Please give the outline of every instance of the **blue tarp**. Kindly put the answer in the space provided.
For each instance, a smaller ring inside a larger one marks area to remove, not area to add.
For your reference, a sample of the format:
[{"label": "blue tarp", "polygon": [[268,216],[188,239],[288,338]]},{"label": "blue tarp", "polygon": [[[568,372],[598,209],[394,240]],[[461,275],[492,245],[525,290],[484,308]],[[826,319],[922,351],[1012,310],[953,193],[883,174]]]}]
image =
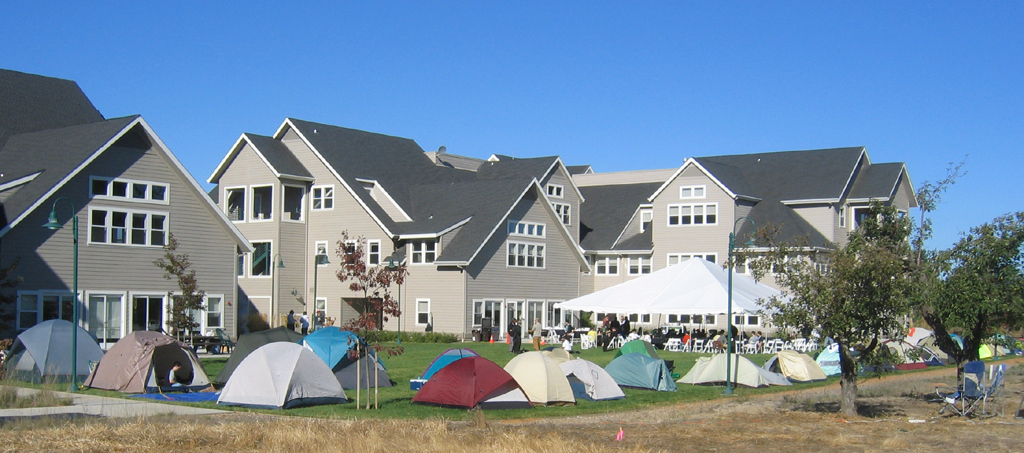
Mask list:
[{"label": "blue tarp", "polygon": [[216,402],[221,392],[193,392],[191,393],[168,393],[164,394],[158,393],[149,393],[130,395],[130,397],[151,399],[159,401],[192,402],[202,402],[209,401]]}]

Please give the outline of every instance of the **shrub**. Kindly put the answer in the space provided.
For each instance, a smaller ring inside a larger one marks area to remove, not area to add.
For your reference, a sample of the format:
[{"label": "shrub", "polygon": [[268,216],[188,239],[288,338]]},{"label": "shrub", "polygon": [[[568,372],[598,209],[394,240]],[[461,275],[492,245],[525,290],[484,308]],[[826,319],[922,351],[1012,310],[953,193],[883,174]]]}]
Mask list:
[{"label": "shrub", "polygon": [[[455,334],[434,332],[402,332],[402,341],[414,343],[451,343],[459,341],[459,337]],[[369,342],[395,342],[397,339],[397,331],[376,330],[368,331],[359,332],[360,335]]]}]

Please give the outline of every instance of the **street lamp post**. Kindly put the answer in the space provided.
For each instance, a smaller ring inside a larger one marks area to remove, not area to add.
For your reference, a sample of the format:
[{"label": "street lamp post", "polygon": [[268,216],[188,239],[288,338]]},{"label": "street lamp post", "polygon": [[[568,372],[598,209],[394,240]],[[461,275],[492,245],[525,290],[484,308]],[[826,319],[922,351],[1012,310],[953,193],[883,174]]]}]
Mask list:
[{"label": "street lamp post", "polygon": [[[733,394],[731,353],[732,355],[733,342],[732,327],[733,323],[732,312],[734,263],[733,254],[737,228],[744,219],[750,221],[752,228],[755,224],[754,221],[748,217],[744,216],[737,219],[734,223],[734,228],[729,237],[728,261],[729,265],[728,282],[727,311],[727,319],[726,372],[726,388],[723,394],[728,396]],[[751,245],[753,241],[748,241],[746,245]]]},{"label": "street lamp post", "polygon": [[52,230],[57,230],[62,228],[62,224],[57,222],[56,213],[56,209],[57,203],[63,200],[68,202],[71,206],[72,211],[73,263],[73,293],[74,301],[72,309],[72,325],[71,364],[71,380],[69,391],[73,392],[77,392],[77,364],[78,360],[77,339],[79,321],[78,307],[79,303],[78,296],[78,266],[79,220],[76,208],[71,200],[66,197],[59,197],[54,202],[47,223],[42,226]]},{"label": "street lamp post", "polygon": [[[401,344],[401,325],[402,327],[401,318],[402,309],[401,288],[401,284],[399,284],[398,290],[399,310],[398,319],[397,344]],[[389,264],[387,268],[392,271],[397,271],[399,268],[399,266],[395,264],[394,258],[389,258]]]},{"label": "street lamp post", "polygon": [[271,266],[272,264],[271,274],[272,278],[271,282],[272,284],[271,307],[270,312],[272,327],[276,327],[275,325],[279,315],[278,312],[279,307],[277,299],[276,277],[277,269],[282,269],[286,267],[280,257],[280,253],[276,253],[272,258]]},{"label": "street lamp post", "polygon": [[313,307],[312,320],[309,331],[311,332],[315,330],[317,315],[317,291],[318,269],[319,266],[329,264],[328,258],[326,254],[316,254],[314,260],[314,270]]}]

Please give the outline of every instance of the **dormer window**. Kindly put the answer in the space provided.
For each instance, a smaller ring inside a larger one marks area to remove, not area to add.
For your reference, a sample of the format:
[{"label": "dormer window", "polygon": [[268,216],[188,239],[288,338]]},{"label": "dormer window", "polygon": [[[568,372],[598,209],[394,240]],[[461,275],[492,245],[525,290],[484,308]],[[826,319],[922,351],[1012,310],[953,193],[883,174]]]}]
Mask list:
[{"label": "dormer window", "polygon": [[410,241],[411,255],[411,264],[426,264],[433,263],[436,257],[436,240],[418,240],[416,241]]},{"label": "dormer window", "polygon": [[554,198],[564,198],[564,186],[557,184],[547,184],[546,191],[548,196]]},{"label": "dormer window", "polygon": [[650,229],[653,219],[653,209],[642,209],[640,212],[640,219],[641,223],[640,227],[640,231],[644,232]]}]

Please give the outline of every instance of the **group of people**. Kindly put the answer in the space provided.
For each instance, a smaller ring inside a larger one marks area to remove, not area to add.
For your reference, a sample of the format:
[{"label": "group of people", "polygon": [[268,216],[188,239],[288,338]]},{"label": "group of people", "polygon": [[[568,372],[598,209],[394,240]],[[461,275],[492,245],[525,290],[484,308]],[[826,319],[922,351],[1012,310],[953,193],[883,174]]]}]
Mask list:
[{"label": "group of people", "polygon": [[[297,321],[301,328],[301,334],[305,335],[309,333],[310,319],[306,311],[305,310]],[[294,331],[297,323],[294,310],[290,310],[287,316],[286,321],[287,329]],[[317,329],[324,327],[325,318],[323,311],[317,311],[315,320]]]},{"label": "group of people", "polygon": [[[523,353],[521,345],[522,331],[521,320],[517,319],[513,319],[508,326],[507,333],[509,340],[509,353]],[[543,328],[539,318],[537,318],[534,323],[530,331],[534,348],[537,352],[541,350],[541,344]]]},{"label": "group of people", "polygon": [[622,315],[621,320],[610,314],[603,317],[601,331],[599,335],[598,341],[602,346],[603,351],[607,351],[612,340],[617,337],[626,338],[633,333],[630,321],[626,315]]}]

